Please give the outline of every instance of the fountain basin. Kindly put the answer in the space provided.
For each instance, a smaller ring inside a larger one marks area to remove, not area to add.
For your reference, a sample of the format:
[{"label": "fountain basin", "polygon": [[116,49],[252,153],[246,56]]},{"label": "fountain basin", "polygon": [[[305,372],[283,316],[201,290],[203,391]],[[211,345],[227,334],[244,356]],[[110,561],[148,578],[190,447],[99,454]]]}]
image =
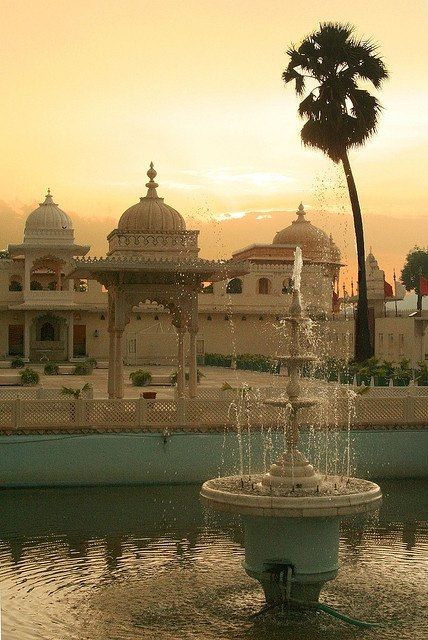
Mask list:
[{"label": "fountain basin", "polygon": [[262,474],[244,481],[238,476],[219,478],[203,483],[200,496],[203,503],[218,511],[241,514],[245,533],[245,558],[244,567],[248,575],[261,583],[268,605],[282,604],[286,601],[291,606],[310,608],[316,606],[322,586],[337,575],[339,564],[339,529],[341,517],[369,512],[379,506],[381,491],[377,484],[352,477],[345,482],[340,476],[327,476],[318,487],[318,491],[309,488],[293,491],[285,487],[266,487],[262,482]]}]

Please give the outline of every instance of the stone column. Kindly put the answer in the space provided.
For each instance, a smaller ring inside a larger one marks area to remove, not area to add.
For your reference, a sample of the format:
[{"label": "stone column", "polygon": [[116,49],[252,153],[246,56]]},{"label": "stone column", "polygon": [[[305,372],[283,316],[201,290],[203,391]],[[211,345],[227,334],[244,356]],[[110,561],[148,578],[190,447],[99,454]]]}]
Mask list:
[{"label": "stone column", "polygon": [[67,335],[67,357],[68,361],[72,361],[74,354],[74,322],[73,313],[70,313],[68,320]]},{"label": "stone column", "polygon": [[189,362],[189,397],[193,398],[197,396],[197,327],[192,326],[190,329],[190,339]]},{"label": "stone column", "polygon": [[179,398],[184,397],[185,389],[185,360],[184,343],[185,329],[181,326],[177,327],[178,337],[178,361],[177,384],[177,394]]},{"label": "stone column", "polygon": [[124,393],[123,386],[123,364],[122,343],[123,329],[115,327],[115,393],[115,397],[120,399],[123,398]]},{"label": "stone column", "polygon": [[24,275],[24,287],[23,285],[24,292],[26,292],[30,291],[31,272],[32,262],[31,258],[29,256],[25,256]]},{"label": "stone column", "polygon": [[27,363],[28,362],[30,358],[30,319],[28,313],[24,313],[24,359]]},{"label": "stone column", "polygon": [[109,332],[109,356],[108,379],[108,398],[115,398],[115,372],[116,350],[116,341],[115,332],[113,327],[109,326],[108,330]]}]

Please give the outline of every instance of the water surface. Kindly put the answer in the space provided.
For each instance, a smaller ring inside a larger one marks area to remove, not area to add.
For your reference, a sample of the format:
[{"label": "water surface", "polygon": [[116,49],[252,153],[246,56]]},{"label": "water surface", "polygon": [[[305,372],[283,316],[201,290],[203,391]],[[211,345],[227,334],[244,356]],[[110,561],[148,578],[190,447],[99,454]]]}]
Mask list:
[{"label": "water surface", "polygon": [[200,506],[197,486],[121,487],[66,489],[4,490],[1,494],[0,523],[0,573],[3,617],[2,640],[177,640],[280,640],[344,640],[363,637],[401,640],[426,638],[427,621],[426,602],[428,531],[425,508],[428,482],[419,480],[381,481],[384,498],[379,516],[368,521],[354,519],[342,527],[340,547],[341,569],[338,578],[324,587],[321,600],[357,618],[392,623],[379,629],[361,631],[320,613],[309,617],[294,614],[286,619],[279,612],[254,620],[249,617],[263,606],[262,590],[242,571],[243,534],[239,519],[212,513]]}]

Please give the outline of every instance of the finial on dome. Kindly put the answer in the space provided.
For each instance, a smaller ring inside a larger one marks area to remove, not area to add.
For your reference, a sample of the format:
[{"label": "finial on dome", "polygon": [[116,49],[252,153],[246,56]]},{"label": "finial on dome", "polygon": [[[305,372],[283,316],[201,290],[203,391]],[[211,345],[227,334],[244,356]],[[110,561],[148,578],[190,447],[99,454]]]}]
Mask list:
[{"label": "finial on dome", "polygon": [[42,204],[41,202],[40,205],[53,204],[53,197],[51,193],[50,188],[48,188],[45,196],[45,200]]},{"label": "finial on dome", "polygon": [[156,189],[159,185],[155,182],[154,183],[154,179],[157,175],[157,173],[154,167],[153,162],[151,162],[150,167],[147,172],[147,175],[149,179],[149,182],[145,185],[148,189],[148,191],[146,197],[153,198],[158,198],[157,194]]},{"label": "finial on dome", "polygon": [[297,222],[304,222],[305,220],[304,216],[306,215],[306,212],[305,212],[303,203],[301,202],[298,207],[297,214],[298,217]]}]

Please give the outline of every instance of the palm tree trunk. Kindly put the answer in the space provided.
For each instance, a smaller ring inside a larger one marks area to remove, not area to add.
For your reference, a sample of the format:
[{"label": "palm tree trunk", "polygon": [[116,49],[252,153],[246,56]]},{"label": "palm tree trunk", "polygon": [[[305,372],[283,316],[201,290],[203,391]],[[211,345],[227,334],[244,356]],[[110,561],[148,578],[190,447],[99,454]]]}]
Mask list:
[{"label": "palm tree trunk", "polygon": [[373,356],[374,352],[371,339],[369,326],[368,307],[366,274],[365,263],[364,232],[361,211],[356,187],[346,150],[342,157],[342,162],[345,173],[352,208],[357,249],[358,269],[358,302],[355,323],[355,361],[361,362]]}]

